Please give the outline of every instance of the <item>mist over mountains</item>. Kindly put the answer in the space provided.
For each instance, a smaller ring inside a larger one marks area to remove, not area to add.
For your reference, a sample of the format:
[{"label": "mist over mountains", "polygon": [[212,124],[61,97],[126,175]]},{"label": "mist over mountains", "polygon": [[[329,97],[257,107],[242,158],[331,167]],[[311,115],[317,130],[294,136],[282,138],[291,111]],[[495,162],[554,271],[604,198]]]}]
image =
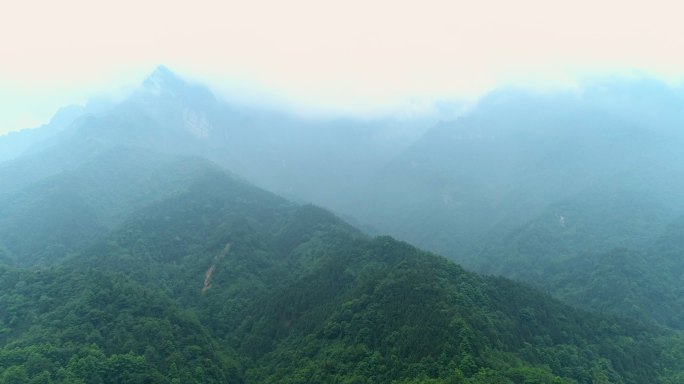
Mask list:
[{"label": "mist over mountains", "polygon": [[[98,103],[61,109],[48,125],[0,137],[0,284],[3,288],[0,324],[0,376],[7,382],[183,382],[612,383],[679,382],[683,374],[682,357],[684,243],[684,90],[647,79],[608,79],[571,91],[537,92],[507,89],[491,92],[456,120],[435,122],[428,118],[308,118],[256,107],[237,107],[220,100],[205,86],[189,83],[161,65],[126,99],[114,105]],[[444,256],[450,261],[390,238],[386,234]]]}]

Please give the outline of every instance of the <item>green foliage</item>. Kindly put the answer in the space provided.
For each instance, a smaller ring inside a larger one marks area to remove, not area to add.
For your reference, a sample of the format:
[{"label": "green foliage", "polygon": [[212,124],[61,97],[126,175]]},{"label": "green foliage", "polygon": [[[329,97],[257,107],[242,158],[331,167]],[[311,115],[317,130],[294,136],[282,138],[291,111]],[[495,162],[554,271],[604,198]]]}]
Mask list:
[{"label": "green foliage", "polygon": [[5,258],[22,265],[52,264],[88,246],[122,223],[132,213],[152,203],[183,192],[196,181],[209,174],[221,174],[216,166],[204,160],[163,155],[124,147],[117,147],[101,154],[74,170],[68,170],[42,180],[8,196],[0,196],[0,263]]},{"label": "green foliage", "polygon": [[[598,196],[591,194],[582,205],[577,202],[560,205],[506,237],[502,238],[485,249],[473,263],[482,272],[499,274],[528,282],[566,302],[585,309],[614,314],[681,330],[684,329],[684,296],[680,295],[681,277],[684,267],[681,256],[684,233],[684,219],[671,220],[672,213],[657,209],[656,204],[631,197]],[[597,207],[603,202],[604,208]],[[623,212],[619,216],[614,211]]]},{"label": "green foliage", "polygon": [[328,212],[313,206],[298,206],[221,174],[208,174],[187,187],[185,191],[137,211],[107,237],[66,260],[44,269],[0,266],[0,378],[6,382],[65,383],[314,383],[547,383],[558,384],[606,382],[628,384],[658,381],[669,384],[682,374],[680,344],[665,331],[574,309],[526,286],[505,279],[477,276],[442,258],[387,237],[367,238]]}]

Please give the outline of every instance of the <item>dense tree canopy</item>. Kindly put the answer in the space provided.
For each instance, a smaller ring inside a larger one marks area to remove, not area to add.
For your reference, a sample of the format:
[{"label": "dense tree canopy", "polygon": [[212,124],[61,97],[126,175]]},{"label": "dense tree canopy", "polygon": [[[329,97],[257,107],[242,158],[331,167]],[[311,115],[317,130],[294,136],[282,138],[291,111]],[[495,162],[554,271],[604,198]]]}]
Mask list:
[{"label": "dense tree canopy", "polygon": [[277,383],[603,383],[677,382],[684,348],[670,331],[574,309],[530,288],[502,278],[484,277],[466,271],[453,263],[388,237],[369,238],[320,207],[295,205],[214,170],[178,193],[135,211],[111,233],[40,269],[17,266],[16,253],[6,253],[7,264],[0,271],[0,376],[3,382],[42,383],[192,383],[256,382]]}]

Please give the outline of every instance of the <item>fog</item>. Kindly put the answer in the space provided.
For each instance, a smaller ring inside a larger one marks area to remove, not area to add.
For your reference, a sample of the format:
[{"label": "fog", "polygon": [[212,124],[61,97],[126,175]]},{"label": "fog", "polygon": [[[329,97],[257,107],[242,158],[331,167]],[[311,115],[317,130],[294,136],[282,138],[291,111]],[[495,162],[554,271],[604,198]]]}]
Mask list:
[{"label": "fog", "polygon": [[502,87],[472,102],[443,101],[420,111],[394,112],[360,117],[356,114],[306,114],[275,102],[238,102],[212,91],[212,87],[160,66],[123,97],[97,97],[81,106],[65,105],[46,125],[0,136],[0,341],[6,342],[0,352],[0,379],[26,383],[31,376],[65,383],[75,377],[100,377],[99,382],[129,382],[124,376],[156,377],[159,382],[282,382],[282,377],[298,377],[303,344],[313,357],[306,369],[330,382],[351,375],[348,367],[371,367],[354,375],[386,383],[392,378],[437,377],[477,384],[494,377],[515,380],[530,378],[584,380],[641,383],[654,376],[681,377],[681,336],[684,325],[682,285],[684,238],[684,89],[647,77],[607,77],[569,88]]},{"label": "fog", "polygon": [[[480,269],[479,252],[488,252],[490,240],[518,230],[564,204],[584,204],[592,194],[634,194],[657,201],[673,218],[681,212],[682,200],[677,193],[684,168],[679,149],[683,142],[684,103],[682,89],[649,77],[597,79],[570,90],[505,88],[490,92],[473,104],[443,103],[437,113],[369,118],[347,117],[305,117],[285,109],[232,103],[214,94],[207,86],[188,81],[161,66],[123,100],[115,103],[102,101],[61,109],[46,126],[0,137],[2,194],[11,195],[43,178],[80,167],[105,152],[126,147],[157,153],[201,156],[256,185],[300,202],[311,202],[328,208],[370,230],[394,235]],[[590,241],[607,248],[624,245],[613,237],[599,237]],[[629,215],[633,207],[617,206],[601,215]],[[576,238],[578,253],[586,239]],[[599,218],[583,217],[587,225]],[[574,217],[557,212],[570,221]]]}]

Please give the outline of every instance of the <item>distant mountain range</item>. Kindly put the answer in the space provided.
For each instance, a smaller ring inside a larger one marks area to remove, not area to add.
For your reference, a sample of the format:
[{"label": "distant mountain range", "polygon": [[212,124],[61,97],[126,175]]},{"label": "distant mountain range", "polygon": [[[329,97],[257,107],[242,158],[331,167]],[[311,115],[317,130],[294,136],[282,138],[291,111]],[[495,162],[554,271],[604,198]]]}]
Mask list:
[{"label": "distant mountain range", "polygon": [[[679,152],[684,143],[682,91],[651,81],[615,81],[593,85],[580,91],[543,94],[514,91],[494,92],[459,119],[434,125],[428,120],[308,119],[256,108],[236,108],[217,99],[206,87],[186,82],[161,66],[130,97],[117,104],[66,108],[46,126],[0,137],[0,381],[28,383],[330,382],[349,383],[677,383],[684,377],[681,304],[684,239],[684,162]],[[528,282],[532,287],[498,277],[482,277],[443,258],[377,233],[388,234],[437,252],[481,273],[499,274]]]}]

